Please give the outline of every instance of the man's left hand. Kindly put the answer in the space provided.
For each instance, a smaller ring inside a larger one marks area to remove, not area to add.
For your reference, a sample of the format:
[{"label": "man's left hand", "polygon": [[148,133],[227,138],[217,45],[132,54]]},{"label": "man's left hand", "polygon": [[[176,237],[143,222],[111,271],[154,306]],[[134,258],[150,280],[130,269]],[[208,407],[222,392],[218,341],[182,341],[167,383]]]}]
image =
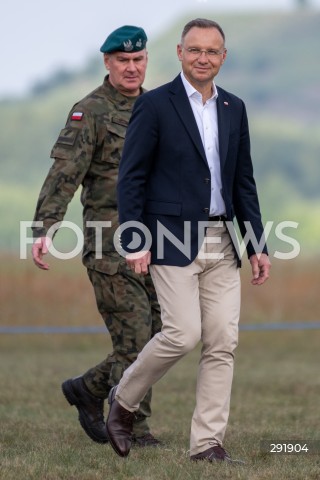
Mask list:
[{"label": "man's left hand", "polygon": [[252,285],[261,285],[266,282],[269,277],[270,267],[271,269],[271,263],[267,254],[262,253],[260,254],[255,254],[251,256],[249,260],[251,264],[253,277],[251,281]]}]

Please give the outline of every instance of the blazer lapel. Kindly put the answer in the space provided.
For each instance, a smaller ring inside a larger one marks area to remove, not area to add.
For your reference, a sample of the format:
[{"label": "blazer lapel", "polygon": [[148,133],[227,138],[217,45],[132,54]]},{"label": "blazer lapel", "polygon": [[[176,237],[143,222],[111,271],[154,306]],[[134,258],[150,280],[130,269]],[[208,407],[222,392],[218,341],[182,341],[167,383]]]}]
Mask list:
[{"label": "blazer lapel", "polygon": [[201,156],[203,160],[207,163],[206,157],[200,134],[198,128],[191,106],[184,87],[181,79],[180,75],[174,79],[171,85],[170,90],[171,95],[170,98],[177,113],[185,127],[190,137]]},{"label": "blazer lapel", "polygon": [[218,94],[217,105],[218,126],[219,138],[219,149],[220,157],[221,171],[226,160],[228,148],[229,139],[230,123],[230,112],[231,106],[226,98],[219,88],[217,86],[219,95]]}]

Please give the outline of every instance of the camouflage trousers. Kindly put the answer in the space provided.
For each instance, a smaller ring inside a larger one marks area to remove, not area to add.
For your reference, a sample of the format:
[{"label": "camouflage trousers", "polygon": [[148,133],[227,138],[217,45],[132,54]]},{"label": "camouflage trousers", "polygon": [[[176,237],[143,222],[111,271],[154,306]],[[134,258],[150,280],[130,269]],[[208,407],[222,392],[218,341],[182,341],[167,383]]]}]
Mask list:
[{"label": "camouflage trousers", "polygon": [[[83,375],[84,382],[91,393],[101,398],[107,398],[110,389],[119,382],[125,369],[136,360],[139,353],[152,336],[161,330],[160,309],[153,284],[150,275],[140,276],[130,270],[122,258],[115,274],[108,274],[91,268],[87,268],[88,275],[93,286],[98,309],[104,321],[112,339],[113,351],[101,363],[90,369]],[[133,433],[137,436],[142,436],[149,432],[147,419],[151,414],[151,388],[141,403],[134,422]]]}]

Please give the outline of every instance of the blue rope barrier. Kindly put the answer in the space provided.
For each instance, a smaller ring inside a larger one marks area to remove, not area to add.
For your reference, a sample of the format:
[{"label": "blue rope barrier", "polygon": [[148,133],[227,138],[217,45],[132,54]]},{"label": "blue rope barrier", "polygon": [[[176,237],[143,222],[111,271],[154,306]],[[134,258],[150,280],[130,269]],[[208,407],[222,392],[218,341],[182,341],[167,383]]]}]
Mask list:
[{"label": "blue rope barrier", "polygon": [[[43,326],[0,326],[0,334],[92,334],[107,333],[106,327],[67,327],[59,326],[55,327]],[[282,322],[276,323],[248,324],[239,324],[240,331],[274,331],[303,330],[320,329],[320,321],[315,322],[309,322],[287,323]]]}]

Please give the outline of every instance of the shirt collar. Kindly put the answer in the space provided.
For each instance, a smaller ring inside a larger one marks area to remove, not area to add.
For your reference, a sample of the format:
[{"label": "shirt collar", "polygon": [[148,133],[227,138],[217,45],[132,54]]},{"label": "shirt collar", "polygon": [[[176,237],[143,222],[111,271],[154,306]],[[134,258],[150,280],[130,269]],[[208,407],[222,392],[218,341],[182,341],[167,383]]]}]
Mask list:
[{"label": "shirt collar", "polygon": [[[198,97],[202,97],[199,91],[194,88],[190,83],[185,76],[183,72],[181,72],[181,78],[187,94],[188,98],[193,97],[191,96]],[[212,82],[213,94],[208,101],[212,101],[217,99],[218,95],[218,92],[216,86],[214,82]]]},{"label": "shirt collar", "polygon": [[[109,74],[104,77],[103,87],[105,93],[108,97],[111,102],[115,104],[118,110],[132,110],[134,104],[137,98],[138,97],[125,96],[121,93],[115,88],[113,86],[109,81]],[[140,87],[140,95],[146,91],[146,90]]]}]

